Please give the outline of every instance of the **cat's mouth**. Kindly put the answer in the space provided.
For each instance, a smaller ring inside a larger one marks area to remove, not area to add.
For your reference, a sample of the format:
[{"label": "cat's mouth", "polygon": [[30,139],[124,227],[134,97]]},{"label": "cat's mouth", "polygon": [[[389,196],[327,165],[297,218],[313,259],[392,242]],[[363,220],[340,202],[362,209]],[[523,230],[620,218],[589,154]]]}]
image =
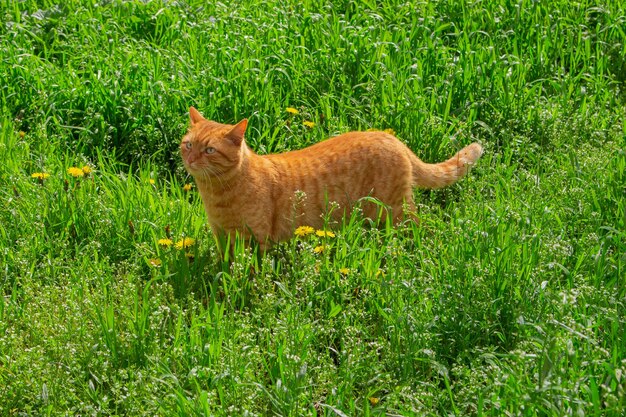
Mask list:
[{"label": "cat's mouth", "polygon": [[222,176],[225,173],[221,169],[211,166],[204,164],[199,164],[194,161],[192,162],[185,162],[184,164],[186,169],[193,177],[198,178],[213,178]]},{"label": "cat's mouth", "polygon": [[206,176],[206,174],[208,170],[204,167],[200,167],[194,162],[189,163],[185,162],[185,165],[184,163],[186,169],[192,176],[197,177],[201,177]]}]

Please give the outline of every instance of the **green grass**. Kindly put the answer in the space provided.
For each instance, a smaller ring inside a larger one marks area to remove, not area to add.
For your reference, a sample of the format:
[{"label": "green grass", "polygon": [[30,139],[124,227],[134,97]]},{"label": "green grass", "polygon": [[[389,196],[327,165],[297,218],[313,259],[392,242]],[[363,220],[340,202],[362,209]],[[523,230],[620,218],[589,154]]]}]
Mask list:
[{"label": "green grass", "polygon": [[[0,415],[245,415],[325,416],[419,415],[569,415],[616,416],[626,413],[626,289],[624,271],[626,260],[626,8],[623,2],[565,1],[401,2],[393,0],[327,3],[269,0],[261,2],[145,1],[62,2],[0,0]],[[335,238],[305,237],[280,244],[264,257],[238,246],[233,264],[220,260],[196,190],[182,190],[189,183],[176,150],[187,125],[190,104],[211,119],[232,123],[249,117],[248,142],[259,154],[301,148],[343,131],[391,127],[423,160],[444,160],[469,142],[480,141],[487,151],[468,177],[447,190],[416,191],[421,224],[374,227],[358,216],[332,228]],[[175,243],[188,236],[196,243],[185,250],[157,243],[167,237]],[[87,166],[94,170],[80,179],[68,175],[67,168]],[[51,174],[44,181],[30,178],[37,171]],[[297,107],[299,115],[288,115],[286,107]]]}]

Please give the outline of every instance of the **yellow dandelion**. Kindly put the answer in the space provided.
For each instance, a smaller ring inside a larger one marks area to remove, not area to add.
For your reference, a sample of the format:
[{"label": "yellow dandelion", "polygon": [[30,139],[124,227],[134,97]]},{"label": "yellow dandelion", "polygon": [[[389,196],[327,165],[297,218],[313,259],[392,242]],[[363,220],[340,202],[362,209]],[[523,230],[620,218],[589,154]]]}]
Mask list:
[{"label": "yellow dandelion", "polygon": [[152,185],[154,185],[156,181],[153,179],[151,178],[147,181]]},{"label": "yellow dandelion", "polygon": [[85,175],[84,171],[80,168],[75,167],[71,167],[67,169],[67,173],[72,176],[76,178],[79,178],[84,176]]},{"label": "yellow dandelion", "polygon": [[171,239],[166,238],[162,238],[157,241],[158,245],[164,247],[168,247],[172,245],[173,243]]},{"label": "yellow dandelion", "polygon": [[183,190],[186,192],[189,192],[192,188],[194,186],[190,183],[188,183],[183,186]]},{"label": "yellow dandelion", "polygon": [[82,167],[82,170],[85,175],[89,175],[93,171],[91,167],[87,165],[86,165]]},{"label": "yellow dandelion", "polygon": [[386,128],[388,129],[384,129],[384,132],[391,135],[395,135],[395,133],[394,129],[390,128]]},{"label": "yellow dandelion", "polygon": [[24,138],[26,134],[24,131],[19,131],[19,136],[20,138]]},{"label": "yellow dandelion", "polygon": [[162,265],[162,261],[160,259],[156,258],[152,258],[148,260],[148,263],[153,267],[159,267]]},{"label": "yellow dandelion", "polygon": [[299,114],[299,111],[296,109],[292,107],[287,107],[286,110],[289,113],[295,115]]},{"label": "yellow dandelion", "polygon": [[50,174],[42,172],[37,172],[32,174],[31,173],[31,177],[39,180],[42,181],[46,179],[50,176]]},{"label": "yellow dandelion", "polygon": [[185,256],[189,261],[193,261],[195,259],[195,255],[193,253],[189,252],[185,252]]},{"label": "yellow dandelion", "polygon": [[350,273],[350,269],[345,267],[343,267],[339,269],[339,272],[344,275],[348,275]]},{"label": "yellow dandelion", "polygon": [[318,254],[322,253],[325,249],[325,246],[321,245],[320,245],[318,246],[317,246],[313,249],[314,253]]},{"label": "yellow dandelion", "polygon": [[372,406],[376,406],[379,403],[380,399],[376,397],[370,397],[369,399],[370,403]]},{"label": "yellow dandelion", "polygon": [[313,128],[315,125],[315,123],[311,121],[305,121],[304,120],[303,125],[309,128]]},{"label": "yellow dandelion", "polygon": [[315,232],[317,236],[322,237],[327,237],[334,238],[335,236],[336,235],[332,232],[330,231],[318,230]]},{"label": "yellow dandelion", "polygon": [[313,227],[309,226],[300,226],[295,230],[294,234],[299,237],[303,237],[308,235],[314,233],[315,229]]},{"label": "yellow dandelion", "polygon": [[194,245],[196,241],[192,238],[186,237],[185,238],[178,241],[175,245],[176,249],[183,250],[181,249],[186,249]]}]

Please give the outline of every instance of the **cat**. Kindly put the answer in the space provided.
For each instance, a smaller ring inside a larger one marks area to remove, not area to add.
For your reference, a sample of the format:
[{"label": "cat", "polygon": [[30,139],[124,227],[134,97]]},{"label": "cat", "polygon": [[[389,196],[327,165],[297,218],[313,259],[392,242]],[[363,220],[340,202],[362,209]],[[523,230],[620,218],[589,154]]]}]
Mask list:
[{"label": "cat", "polygon": [[[262,250],[266,250],[272,243],[289,239],[299,225],[323,228],[325,214],[337,221],[350,213],[355,204],[365,197],[373,197],[388,206],[395,223],[405,217],[404,209],[408,207],[408,215],[414,214],[413,187],[436,188],[448,186],[463,177],[482,154],[482,146],[476,142],[468,145],[447,161],[436,164],[423,163],[406,145],[392,135],[381,131],[350,132],[328,139],[306,148],[279,154],[257,155],[245,143],[244,136],[247,126],[247,118],[234,125],[222,124],[206,119],[192,106],[189,111],[190,129],[182,140],[180,147],[185,168],[194,178],[203,202],[210,226],[216,235],[233,238],[238,235],[246,239],[254,238]],[[362,201],[361,207],[364,216],[376,219],[381,206],[371,202]]]}]

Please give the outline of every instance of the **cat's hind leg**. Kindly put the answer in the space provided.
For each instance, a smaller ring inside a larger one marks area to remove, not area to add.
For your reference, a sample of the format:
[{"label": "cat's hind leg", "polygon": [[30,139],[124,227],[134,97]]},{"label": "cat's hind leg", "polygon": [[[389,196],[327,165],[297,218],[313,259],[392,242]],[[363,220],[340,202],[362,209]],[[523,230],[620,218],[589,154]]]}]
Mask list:
[{"label": "cat's hind leg", "polygon": [[393,215],[394,224],[398,225],[403,222],[408,220],[419,224],[419,220],[417,216],[417,211],[416,206],[413,200],[412,189],[409,194],[408,192],[401,201],[397,202],[391,206],[392,211]]}]

